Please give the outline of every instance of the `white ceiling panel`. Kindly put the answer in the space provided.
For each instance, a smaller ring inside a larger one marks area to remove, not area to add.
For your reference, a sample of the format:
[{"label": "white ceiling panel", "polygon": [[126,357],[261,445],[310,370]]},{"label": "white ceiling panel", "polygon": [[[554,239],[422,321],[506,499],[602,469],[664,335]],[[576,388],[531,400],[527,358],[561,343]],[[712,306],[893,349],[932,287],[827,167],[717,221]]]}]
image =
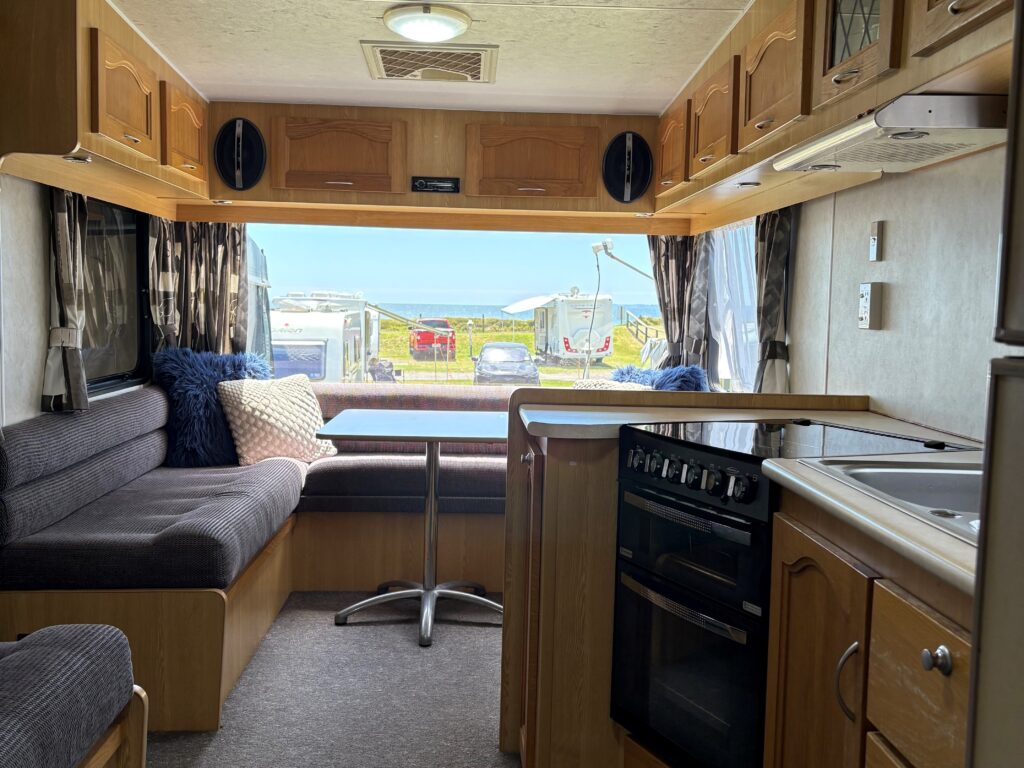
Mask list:
[{"label": "white ceiling panel", "polygon": [[496,80],[494,84],[372,80],[359,40],[401,40],[381,23],[382,12],[396,3],[386,0],[190,0],[114,0],[114,4],[210,100],[272,101],[427,108],[610,113],[660,113],[743,12],[748,0],[480,0],[450,4],[472,15],[471,29],[454,43],[499,45]]}]

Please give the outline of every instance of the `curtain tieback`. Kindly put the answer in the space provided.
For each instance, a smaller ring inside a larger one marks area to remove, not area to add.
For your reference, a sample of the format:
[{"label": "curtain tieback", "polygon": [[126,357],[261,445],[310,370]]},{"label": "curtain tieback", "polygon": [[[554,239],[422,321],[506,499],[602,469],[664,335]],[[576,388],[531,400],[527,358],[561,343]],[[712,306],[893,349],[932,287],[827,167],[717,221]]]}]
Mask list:
[{"label": "curtain tieback", "polygon": [[767,342],[761,342],[759,349],[759,360],[789,360],[788,352],[788,348],[785,342],[774,340]]},{"label": "curtain tieback", "polygon": [[81,349],[82,332],[80,328],[60,327],[52,327],[49,333],[49,348],[68,348]]},{"label": "curtain tieback", "polygon": [[692,336],[688,336],[685,341],[684,350],[691,354],[700,356],[704,354],[706,345],[706,341]]}]

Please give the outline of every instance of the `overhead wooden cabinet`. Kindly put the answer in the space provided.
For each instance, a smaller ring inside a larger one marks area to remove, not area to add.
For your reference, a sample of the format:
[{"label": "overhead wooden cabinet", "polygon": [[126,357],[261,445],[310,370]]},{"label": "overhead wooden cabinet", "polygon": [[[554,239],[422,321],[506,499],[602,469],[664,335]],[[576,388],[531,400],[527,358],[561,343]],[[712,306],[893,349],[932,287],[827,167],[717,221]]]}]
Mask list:
[{"label": "overhead wooden cabinet", "polygon": [[157,79],[153,71],[99,29],[93,28],[91,32],[92,46],[92,104],[91,127],[93,131],[154,159],[158,158]]},{"label": "overhead wooden cabinet", "polygon": [[740,56],[732,56],[730,61],[699,86],[693,93],[689,135],[690,144],[689,173],[691,178],[697,178],[726,158],[737,152],[736,120],[738,101]]},{"label": "overhead wooden cabinet", "polygon": [[807,43],[814,0],[792,0],[786,9],[748,42],[742,53],[738,137],[740,150],[745,149],[791,123],[794,119],[810,113],[810,93],[808,77],[811,60],[811,50]]},{"label": "overhead wooden cabinet", "polygon": [[773,532],[772,581],[764,768],[791,768],[795,766],[828,766],[832,768],[861,768],[865,720],[864,697],[872,571],[840,549],[784,515],[776,515]]},{"label": "overhead wooden cabinet", "polygon": [[657,156],[657,185],[656,194],[666,192],[686,180],[687,134],[691,102],[687,99],[677,108],[666,113],[659,122]]},{"label": "overhead wooden cabinet", "polygon": [[162,139],[161,148],[161,164],[203,180],[207,180],[208,125],[207,106],[204,102],[185,93],[180,89],[165,81],[160,82]]},{"label": "overhead wooden cabinet", "polygon": [[908,9],[910,14],[910,49],[913,56],[927,56],[947,45],[999,15],[1012,9],[1014,0],[909,0]]},{"label": "overhead wooden cabinet", "polygon": [[599,160],[599,129],[588,126],[555,126],[539,127],[509,126],[498,124],[467,124],[465,194],[476,196],[596,197]]},{"label": "overhead wooden cabinet", "polygon": [[271,164],[272,185],[276,188],[342,191],[399,192],[409,191],[406,164],[407,149],[406,126],[405,121],[374,122],[357,120],[290,117],[275,117],[272,131]]},{"label": "overhead wooden cabinet", "polygon": [[902,35],[903,0],[816,0],[815,17],[814,54],[815,58],[812,73],[813,107],[817,108],[838,98],[858,90],[884,74],[898,68],[900,61],[900,42]]}]

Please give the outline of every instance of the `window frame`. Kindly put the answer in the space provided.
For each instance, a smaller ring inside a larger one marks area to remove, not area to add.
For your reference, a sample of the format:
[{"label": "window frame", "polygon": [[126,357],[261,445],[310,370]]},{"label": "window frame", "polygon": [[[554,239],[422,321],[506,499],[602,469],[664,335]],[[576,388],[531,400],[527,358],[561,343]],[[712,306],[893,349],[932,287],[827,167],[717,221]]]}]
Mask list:
[{"label": "window frame", "polygon": [[130,371],[87,380],[87,392],[90,397],[104,395],[145,384],[152,379],[152,357],[153,329],[150,310],[149,293],[149,262],[148,245],[149,215],[145,213],[101,200],[93,198],[88,202],[103,205],[135,216],[136,235],[135,239],[136,275],[136,295],[138,299],[137,317],[138,327],[137,337],[138,345],[136,367]]}]

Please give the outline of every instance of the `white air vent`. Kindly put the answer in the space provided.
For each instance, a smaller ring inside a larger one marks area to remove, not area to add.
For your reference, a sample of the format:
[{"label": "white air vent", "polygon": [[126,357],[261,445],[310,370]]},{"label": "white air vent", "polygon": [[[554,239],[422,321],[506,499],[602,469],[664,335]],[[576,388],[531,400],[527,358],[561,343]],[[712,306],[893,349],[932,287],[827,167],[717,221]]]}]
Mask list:
[{"label": "white air vent", "polygon": [[372,78],[377,79],[414,81],[492,83],[495,79],[498,45],[423,44],[382,41],[360,41]]}]

